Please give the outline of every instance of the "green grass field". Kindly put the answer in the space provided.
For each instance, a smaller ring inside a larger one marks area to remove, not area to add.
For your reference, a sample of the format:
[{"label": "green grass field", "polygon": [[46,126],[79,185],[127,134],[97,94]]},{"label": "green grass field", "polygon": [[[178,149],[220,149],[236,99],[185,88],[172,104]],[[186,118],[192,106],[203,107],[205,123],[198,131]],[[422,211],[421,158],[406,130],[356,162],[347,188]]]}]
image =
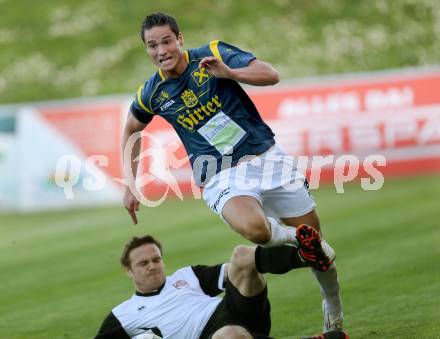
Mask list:
[{"label": "green grass field", "polygon": [[[123,244],[133,235],[150,233],[161,239],[164,245],[168,273],[183,265],[202,263],[213,264],[227,260],[234,245],[245,242],[224,225],[200,200],[168,201],[156,209],[142,208],[140,215],[141,225],[134,227],[122,207],[105,208],[22,215],[2,215],[0,225],[0,264],[1,270],[0,315],[0,338],[89,338],[94,335],[103,318],[112,307],[131,295],[134,290],[117,263]],[[361,190],[358,184],[347,185],[345,194],[337,194],[331,185],[314,192],[327,240],[337,249],[339,271],[345,309],[346,326],[352,338],[440,338],[440,270],[439,266],[440,250],[439,206],[440,176],[431,176],[386,181],[383,190],[369,192]],[[273,324],[272,335],[277,338],[297,338],[301,335],[320,332],[322,320],[318,285],[307,268],[280,276],[268,276],[270,297],[273,309]]]}]

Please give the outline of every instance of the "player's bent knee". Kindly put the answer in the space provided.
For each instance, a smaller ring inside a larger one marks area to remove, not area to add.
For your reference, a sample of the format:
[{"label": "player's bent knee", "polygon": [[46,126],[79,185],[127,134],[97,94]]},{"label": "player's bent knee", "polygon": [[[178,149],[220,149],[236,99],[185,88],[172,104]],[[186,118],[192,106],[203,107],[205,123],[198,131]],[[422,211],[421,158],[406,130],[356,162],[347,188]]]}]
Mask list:
[{"label": "player's bent knee", "polygon": [[256,244],[263,244],[269,242],[271,238],[271,233],[270,228],[267,224],[265,219],[258,220],[250,221],[244,223],[239,232],[247,239],[252,242]]},{"label": "player's bent knee", "polygon": [[241,229],[233,228],[235,229],[245,238],[250,241],[256,244],[264,244],[271,240],[271,234],[269,229],[267,229],[260,227],[250,227],[248,228],[239,228]]},{"label": "player's bent knee", "polygon": [[254,268],[254,264],[255,260],[254,258],[255,254],[255,250],[253,247],[249,247],[240,245],[234,248],[230,261],[230,264],[239,269],[249,269]]},{"label": "player's bent knee", "polygon": [[240,326],[236,326],[228,325],[230,326],[225,326],[216,331],[212,337],[212,339],[252,339],[253,337],[246,329]]},{"label": "player's bent knee", "polygon": [[256,244],[264,244],[269,242],[271,238],[271,234],[270,230],[266,229],[256,229],[246,235],[245,234],[245,238],[252,242]]},{"label": "player's bent knee", "polygon": [[271,236],[270,228],[265,217],[253,216],[241,219],[238,221],[233,221],[227,220],[231,227],[240,233],[244,237],[248,240],[254,243],[258,244],[262,244],[266,243],[270,240]]}]

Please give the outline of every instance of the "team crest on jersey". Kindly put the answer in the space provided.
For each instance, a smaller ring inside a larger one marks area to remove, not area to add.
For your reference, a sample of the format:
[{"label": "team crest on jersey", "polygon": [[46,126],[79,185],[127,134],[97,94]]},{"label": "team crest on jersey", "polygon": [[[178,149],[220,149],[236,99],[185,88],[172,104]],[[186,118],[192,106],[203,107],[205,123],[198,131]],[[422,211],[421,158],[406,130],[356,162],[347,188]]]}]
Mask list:
[{"label": "team crest on jersey", "polygon": [[196,106],[198,102],[198,98],[197,97],[191,89],[187,89],[182,93],[181,97],[185,105],[190,108]]},{"label": "team crest on jersey", "polygon": [[170,97],[169,93],[168,93],[164,90],[162,90],[160,94],[159,93],[159,97],[155,100],[157,100],[157,102],[162,103],[164,101],[169,99]]},{"label": "team crest on jersey", "polygon": [[187,282],[184,280],[179,280],[175,282],[174,281],[173,286],[178,289],[179,289],[189,286],[188,282]]},{"label": "team crest on jersey", "polygon": [[196,68],[198,69],[194,70],[191,74],[193,78],[199,87],[200,86],[202,85],[211,78],[211,75],[207,72],[205,68]]}]

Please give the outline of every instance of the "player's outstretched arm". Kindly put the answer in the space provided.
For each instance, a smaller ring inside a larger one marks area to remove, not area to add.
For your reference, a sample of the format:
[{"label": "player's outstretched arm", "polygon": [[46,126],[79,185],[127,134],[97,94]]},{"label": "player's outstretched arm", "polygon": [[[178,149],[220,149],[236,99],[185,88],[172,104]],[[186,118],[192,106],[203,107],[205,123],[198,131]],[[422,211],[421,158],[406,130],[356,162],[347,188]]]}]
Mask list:
[{"label": "player's outstretched arm", "polygon": [[135,159],[139,156],[141,148],[141,137],[136,137],[134,142],[131,147],[130,138],[136,133],[141,131],[145,128],[146,124],[142,123],[135,118],[133,114],[129,111],[123,133],[122,142],[123,165],[124,171],[124,175],[127,185],[125,189],[123,200],[123,204],[131,216],[133,224],[138,224],[136,213],[139,209],[140,202],[134,193],[136,189],[135,185],[135,181],[137,173],[138,163]]},{"label": "player's outstretched arm", "polygon": [[229,67],[219,59],[215,57],[205,57],[200,62],[200,67],[203,67],[212,75],[219,78],[224,78],[234,80],[238,82],[256,86],[262,86],[273,85],[279,82],[279,75],[275,68],[271,64],[255,59],[251,61],[247,67],[233,69]]}]

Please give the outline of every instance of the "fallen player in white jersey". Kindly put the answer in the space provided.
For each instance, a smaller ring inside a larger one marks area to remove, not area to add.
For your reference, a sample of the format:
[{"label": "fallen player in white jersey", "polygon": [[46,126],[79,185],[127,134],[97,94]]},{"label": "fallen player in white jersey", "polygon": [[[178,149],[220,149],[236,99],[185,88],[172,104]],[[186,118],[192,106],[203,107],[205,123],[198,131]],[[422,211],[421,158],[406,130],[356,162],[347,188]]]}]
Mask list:
[{"label": "fallen player in white jersey", "polygon": [[[121,259],[121,263],[136,289],[134,296],[113,308],[102,324],[96,339],[123,338],[149,339],[166,338],[186,339],[253,338],[269,338],[271,326],[270,305],[267,295],[266,281],[262,273],[283,274],[295,268],[308,266],[296,247],[287,245],[272,248],[239,246],[234,249],[229,263],[212,266],[189,266],[181,268],[169,276],[165,276],[161,244],[151,236],[135,237],[125,246]],[[335,254],[327,247],[322,250],[320,238],[312,240],[313,248],[308,248],[308,255],[320,257],[323,251],[333,258]],[[325,338],[348,338],[344,332],[327,332]],[[309,230],[314,230],[304,225],[300,230],[304,241],[307,237]],[[224,291],[224,298],[217,296]]]}]

